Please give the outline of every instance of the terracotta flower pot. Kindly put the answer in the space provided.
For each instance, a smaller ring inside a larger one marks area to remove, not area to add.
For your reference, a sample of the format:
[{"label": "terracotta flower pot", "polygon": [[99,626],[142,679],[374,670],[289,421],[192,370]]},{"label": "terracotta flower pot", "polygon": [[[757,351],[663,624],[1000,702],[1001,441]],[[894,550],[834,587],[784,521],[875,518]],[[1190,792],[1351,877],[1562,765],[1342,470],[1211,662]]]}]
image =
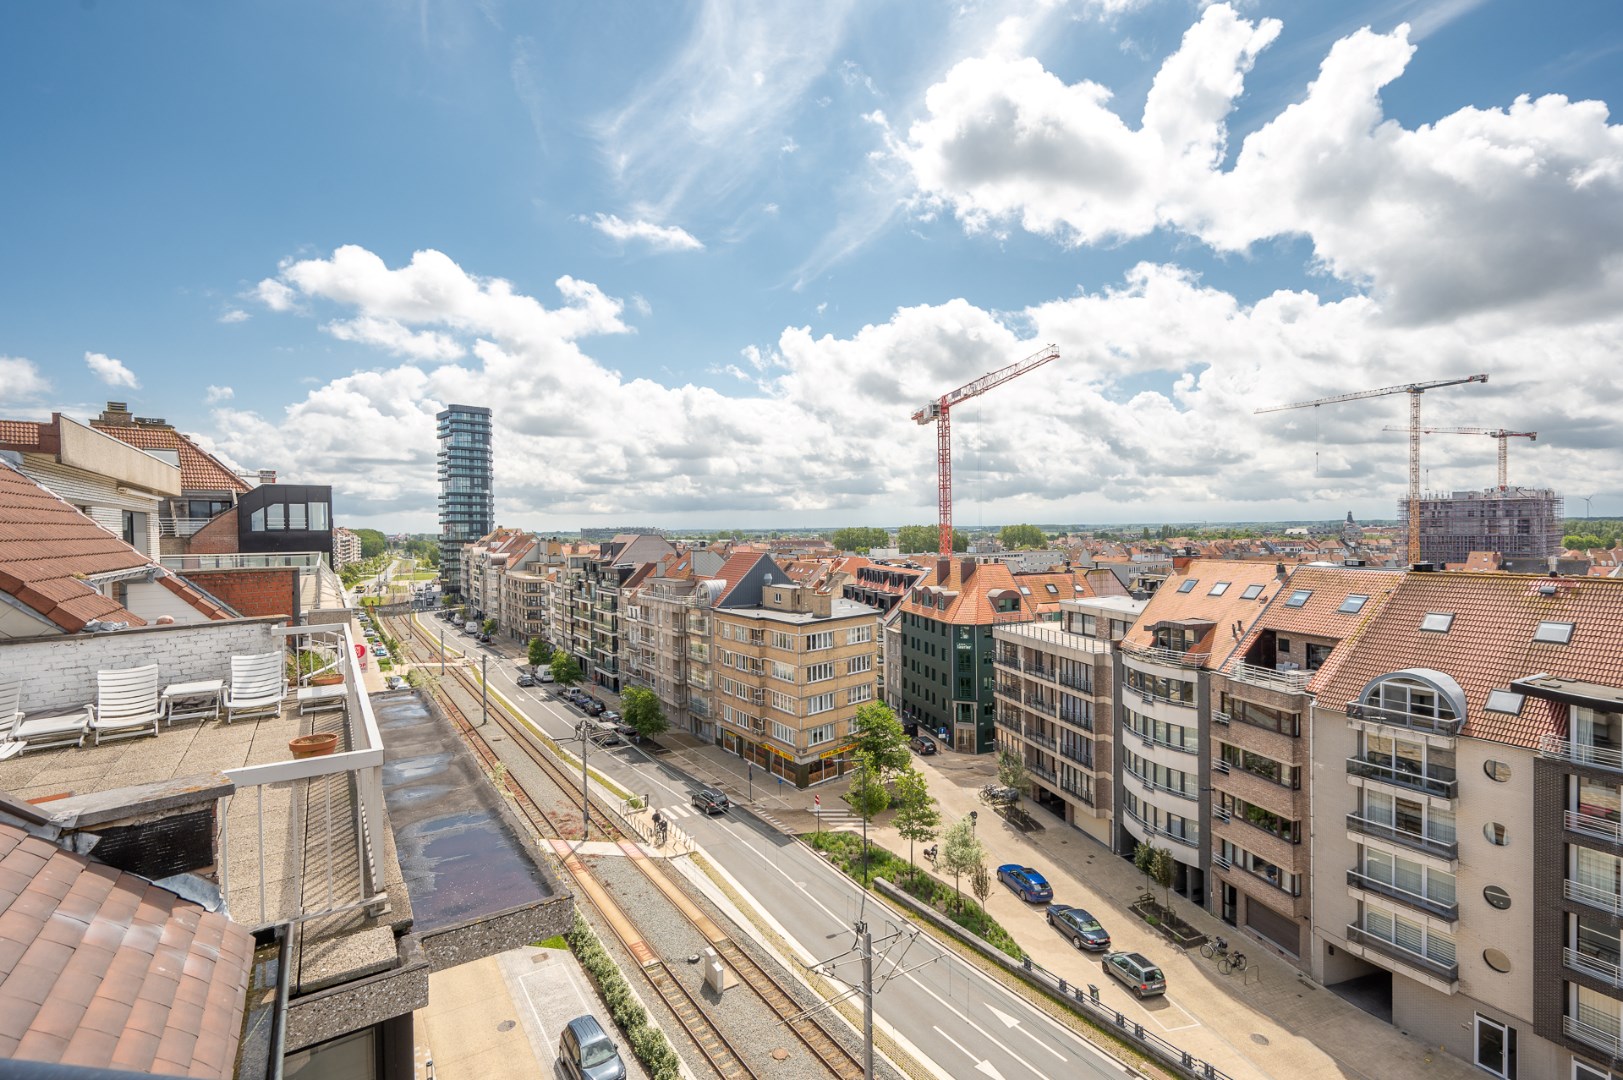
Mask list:
[{"label": "terracotta flower pot", "polygon": [[296,737],[289,741],[289,747],[295,760],[333,754],[338,744],[338,733],[318,733]]},{"label": "terracotta flower pot", "polygon": [[308,685],[315,686],[341,685],[343,682],[343,678],[342,674],[336,673],[329,673],[314,676],[310,678]]}]

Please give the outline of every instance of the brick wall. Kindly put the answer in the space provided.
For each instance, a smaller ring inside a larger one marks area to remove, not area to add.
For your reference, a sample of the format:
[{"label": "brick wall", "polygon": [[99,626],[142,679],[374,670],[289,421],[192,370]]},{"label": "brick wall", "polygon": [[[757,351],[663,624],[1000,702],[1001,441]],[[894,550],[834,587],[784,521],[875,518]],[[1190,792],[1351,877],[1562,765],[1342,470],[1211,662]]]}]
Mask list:
[{"label": "brick wall", "polygon": [[80,706],[95,701],[97,671],[159,664],[161,684],[202,679],[229,679],[230,656],[268,653],[282,649],[284,644],[271,633],[276,619],[246,619],[191,625],[140,627],[118,632],[0,641],[0,673],[22,679],[22,707],[25,712]]},{"label": "brick wall", "polygon": [[208,524],[191,536],[186,546],[187,554],[223,554],[234,553],[239,550],[238,523],[238,509],[234,507],[210,520]]},{"label": "brick wall", "polygon": [[290,626],[300,614],[299,571],[295,568],[253,568],[212,571],[184,571],[184,576],[203,590],[227,604],[246,617],[281,616]]}]

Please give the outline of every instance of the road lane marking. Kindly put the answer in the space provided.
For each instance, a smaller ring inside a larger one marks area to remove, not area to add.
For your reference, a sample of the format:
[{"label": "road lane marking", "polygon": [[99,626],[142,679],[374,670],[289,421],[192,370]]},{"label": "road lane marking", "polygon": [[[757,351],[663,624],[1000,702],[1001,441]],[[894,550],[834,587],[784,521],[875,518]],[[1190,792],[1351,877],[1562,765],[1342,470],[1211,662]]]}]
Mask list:
[{"label": "road lane marking", "polygon": [[[988,1003],[987,1008],[1007,1027],[1012,1029],[1018,1027],[1022,1022],[1020,1018],[1011,1015],[1000,1010]],[[1041,1047],[1052,1054],[1062,1062],[1068,1062],[1067,1058],[1049,1046],[1033,1032],[1020,1028],[1021,1032],[1031,1038]]]}]

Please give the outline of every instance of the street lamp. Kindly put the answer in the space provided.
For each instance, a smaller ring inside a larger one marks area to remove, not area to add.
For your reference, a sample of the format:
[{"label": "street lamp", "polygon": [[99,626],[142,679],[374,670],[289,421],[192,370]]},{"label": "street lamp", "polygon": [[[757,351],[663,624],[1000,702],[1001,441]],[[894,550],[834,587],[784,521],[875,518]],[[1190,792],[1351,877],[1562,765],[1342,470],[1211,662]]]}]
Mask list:
[{"label": "street lamp", "polygon": [[582,720],[577,726],[576,731],[581,743],[582,787],[583,841],[589,839],[590,820],[589,815],[589,783],[587,761],[587,747],[590,741],[586,721]]},{"label": "street lamp", "polygon": [[975,835],[978,818],[978,810],[971,810],[968,815],[972,828],[972,835]]}]

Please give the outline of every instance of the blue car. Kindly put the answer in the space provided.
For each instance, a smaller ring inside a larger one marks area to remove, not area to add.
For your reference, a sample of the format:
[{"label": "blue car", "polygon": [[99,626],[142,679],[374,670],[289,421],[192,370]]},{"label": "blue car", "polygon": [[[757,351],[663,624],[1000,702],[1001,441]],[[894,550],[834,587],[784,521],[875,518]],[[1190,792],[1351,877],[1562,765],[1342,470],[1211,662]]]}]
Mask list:
[{"label": "blue car", "polygon": [[997,868],[997,878],[1027,902],[1045,903],[1053,899],[1053,890],[1040,872],[1030,867],[1023,867],[1018,864],[1005,864]]}]

